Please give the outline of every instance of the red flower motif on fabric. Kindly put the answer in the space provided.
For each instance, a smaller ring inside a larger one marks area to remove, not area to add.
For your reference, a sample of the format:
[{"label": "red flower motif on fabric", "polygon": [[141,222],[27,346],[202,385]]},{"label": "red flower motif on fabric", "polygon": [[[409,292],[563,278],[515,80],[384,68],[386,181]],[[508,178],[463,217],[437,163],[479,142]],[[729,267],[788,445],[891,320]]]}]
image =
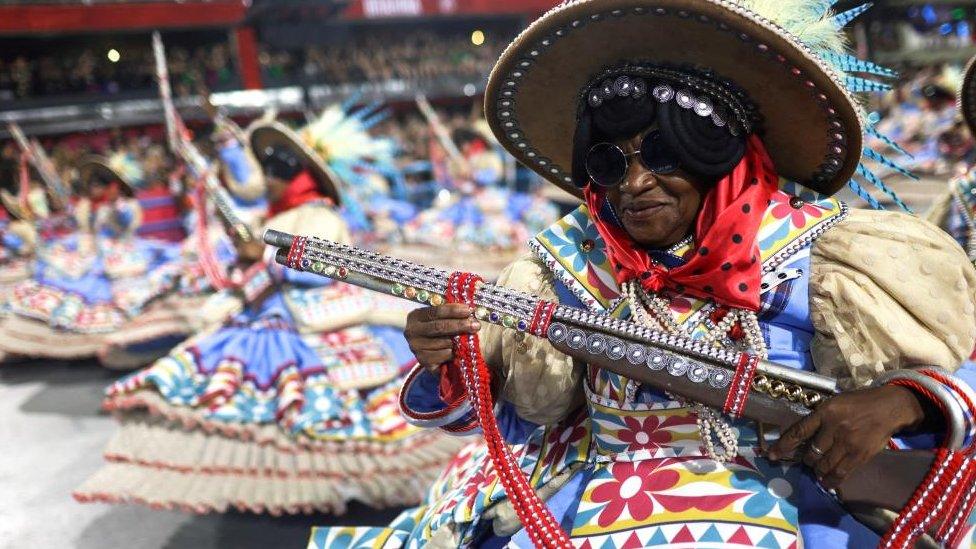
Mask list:
[{"label": "red flower motif on fabric", "polygon": [[479,468],[466,483],[462,497],[464,505],[468,508],[473,508],[477,500],[479,493],[484,492],[496,481],[497,477],[494,468],[487,465]]},{"label": "red flower motif on fabric", "polygon": [[666,418],[663,422],[659,416],[651,415],[641,421],[637,418],[630,416],[623,418],[626,427],[617,431],[617,438],[628,445],[627,451],[646,449],[655,450],[673,441],[672,433],[665,428],[688,422],[687,418],[675,417]]},{"label": "red flower motif on fabric", "polygon": [[602,484],[592,491],[592,500],[596,503],[607,503],[597,518],[599,526],[607,527],[617,521],[626,509],[632,518],[638,521],[646,520],[653,513],[655,504],[651,494],[672,488],[679,482],[679,475],[676,471],[662,468],[665,461],[653,460],[634,463],[630,462],[616,462],[609,467],[613,479]]},{"label": "red flower motif on fabric", "polygon": [[558,464],[564,459],[572,445],[583,439],[586,434],[586,429],[580,424],[571,426],[560,429],[554,429],[548,436],[549,449],[546,455],[543,464],[548,467],[554,464]]},{"label": "red flower motif on fabric", "polygon": [[822,209],[813,204],[795,198],[791,201],[789,200],[777,203],[770,212],[775,219],[783,219],[790,218],[791,225],[795,227],[801,227],[805,226],[807,218],[818,218],[822,217],[824,213]]}]

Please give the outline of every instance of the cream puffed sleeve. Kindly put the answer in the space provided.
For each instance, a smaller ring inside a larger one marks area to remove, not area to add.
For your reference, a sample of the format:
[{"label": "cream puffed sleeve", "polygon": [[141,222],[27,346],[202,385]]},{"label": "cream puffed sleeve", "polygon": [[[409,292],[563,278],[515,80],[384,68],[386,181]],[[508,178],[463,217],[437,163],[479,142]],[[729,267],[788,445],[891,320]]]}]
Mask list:
[{"label": "cream puffed sleeve", "polygon": [[[480,335],[484,358],[493,371],[504,379],[501,397],[513,404],[520,418],[539,424],[547,425],[557,422],[583,402],[581,379],[584,367],[574,364],[572,359],[556,350],[545,340],[484,322]],[[497,284],[526,293],[551,301],[557,300],[550,277],[540,264],[527,254],[501,271]]]},{"label": "cream puffed sleeve", "polygon": [[954,371],[972,353],[976,339],[976,272],[963,251],[951,237],[926,221],[903,213],[851,210],[848,217],[816,240],[811,251],[810,305],[812,319],[816,332],[810,349],[818,372],[838,379],[845,388],[866,386],[883,372],[923,365],[935,365]]}]

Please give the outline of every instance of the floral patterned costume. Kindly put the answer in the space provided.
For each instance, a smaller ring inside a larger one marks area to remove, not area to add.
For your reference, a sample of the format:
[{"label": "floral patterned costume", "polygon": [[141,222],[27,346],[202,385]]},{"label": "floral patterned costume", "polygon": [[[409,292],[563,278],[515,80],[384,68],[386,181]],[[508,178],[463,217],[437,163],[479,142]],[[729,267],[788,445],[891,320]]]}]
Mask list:
[{"label": "floral patterned costume", "polygon": [[35,262],[33,277],[12,289],[7,306],[11,313],[0,328],[4,334],[2,348],[8,352],[27,355],[63,358],[79,358],[94,355],[105,335],[117,329],[170,287],[167,271],[178,260],[178,246],[137,238],[134,234],[141,221],[141,210],[136,199],[124,198],[94,206],[87,200],[79,201],[74,210],[81,230],[75,234],[40,245]]},{"label": "floral patterned costume", "polygon": [[[747,420],[733,423],[739,456],[725,465],[709,457],[701,443],[694,408],[665,394],[608,371],[575,363],[545,342],[487,326],[481,340],[486,361],[502,379],[499,421],[524,473],[578,548],[670,547],[866,547],[876,545],[879,537],[852,517],[820,488],[805,467],[774,464],[760,455],[757,429]],[[972,345],[972,292],[976,277],[954,244],[936,228],[905,215],[849,210],[842,203],[785,183],[767,208],[758,237],[764,270],[760,323],[772,362],[834,376],[849,387],[867,385],[877,373],[909,362],[935,364],[955,369]],[[407,512],[389,528],[325,528],[314,530],[309,547],[528,547],[530,542],[507,500],[483,445],[475,443],[462,452],[429,492],[424,507]],[[500,283],[547,299],[627,318],[631,313],[610,272],[603,245],[584,206],[533,239],[533,257],[522,258],[503,272]],[[451,410],[439,397],[437,377],[417,370],[407,381],[402,401],[405,414],[417,423],[455,430],[473,421],[463,410]],[[714,305],[688,296],[670,295],[671,315],[698,337],[705,333]],[[898,257],[903,269],[919,268],[933,275],[917,281],[914,292],[932,290],[934,303],[915,304],[897,291],[903,271],[883,264],[882,257]],[[652,253],[662,262],[678,265],[694,247],[686,242],[681,248]],[[967,303],[967,315],[946,315],[947,306]],[[868,316],[887,319],[885,325],[862,326]],[[976,383],[973,371],[957,371],[958,377]],[[958,281],[946,293],[939,283],[945,280]],[[974,523],[971,519],[966,539],[971,541]]]}]

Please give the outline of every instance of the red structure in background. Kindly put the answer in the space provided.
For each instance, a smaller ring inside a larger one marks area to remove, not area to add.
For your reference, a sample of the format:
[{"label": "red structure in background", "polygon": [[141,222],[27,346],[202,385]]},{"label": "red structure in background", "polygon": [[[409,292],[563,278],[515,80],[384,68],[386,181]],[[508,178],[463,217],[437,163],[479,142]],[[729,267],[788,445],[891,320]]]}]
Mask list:
[{"label": "red structure in background", "polygon": [[559,3],[559,0],[354,0],[342,15],[349,19],[372,18],[463,15],[538,14],[547,11]]},{"label": "red structure in background", "polygon": [[99,31],[157,29],[226,26],[235,26],[243,22],[248,8],[242,0],[215,0],[207,3],[200,2],[197,7],[191,2],[177,5],[171,2],[123,3],[84,5],[12,5],[0,6],[0,34],[71,33]]},{"label": "red structure in background", "polygon": [[183,29],[214,27],[234,29],[237,46],[238,61],[245,87],[252,89],[261,87],[260,69],[258,63],[256,39],[253,29],[247,26],[242,26],[246,18],[249,3],[244,0],[213,0],[206,2],[186,2],[178,4],[170,2],[122,3],[86,5],[0,5],[0,35],[24,35],[40,33],[79,33],[117,31]]},{"label": "red structure in background", "polygon": [[235,32],[235,38],[242,81],[245,89],[262,89],[261,73],[258,61],[258,48],[256,34],[253,28],[249,27],[238,27]]}]

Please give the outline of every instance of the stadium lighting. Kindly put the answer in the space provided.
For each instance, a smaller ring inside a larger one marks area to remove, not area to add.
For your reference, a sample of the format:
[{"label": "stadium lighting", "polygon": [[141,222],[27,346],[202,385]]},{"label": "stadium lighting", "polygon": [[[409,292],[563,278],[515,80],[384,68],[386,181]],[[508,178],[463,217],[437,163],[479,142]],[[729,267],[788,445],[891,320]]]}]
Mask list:
[{"label": "stadium lighting", "polygon": [[109,61],[113,63],[117,63],[120,59],[121,55],[119,51],[113,48],[107,52],[107,57]]},{"label": "stadium lighting", "polygon": [[472,44],[476,46],[480,46],[484,44],[485,40],[485,33],[481,30],[474,30],[471,36],[471,40]]}]

